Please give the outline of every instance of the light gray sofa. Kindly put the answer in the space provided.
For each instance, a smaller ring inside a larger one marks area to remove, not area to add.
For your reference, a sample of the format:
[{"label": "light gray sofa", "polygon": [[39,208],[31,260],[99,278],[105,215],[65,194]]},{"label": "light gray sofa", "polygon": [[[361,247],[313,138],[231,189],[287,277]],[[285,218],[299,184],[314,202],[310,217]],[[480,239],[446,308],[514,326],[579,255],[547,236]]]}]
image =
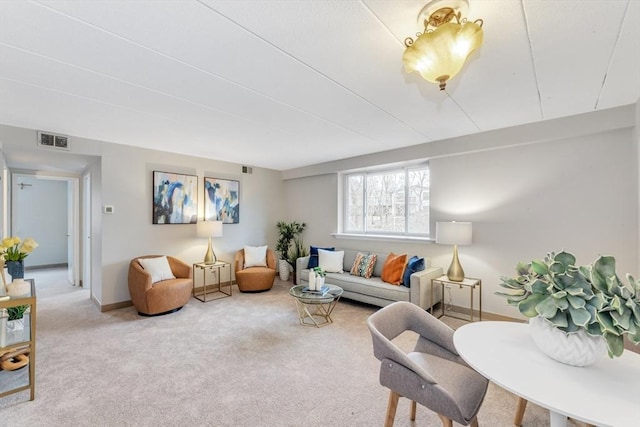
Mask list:
[{"label": "light gray sofa", "polygon": [[[442,268],[426,266],[425,270],[413,273],[410,279],[410,288],[390,284],[382,281],[381,276],[383,266],[388,254],[359,250],[337,249],[344,252],[343,267],[343,273],[327,273],[325,283],[332,284],[339,286],[344,290],[342,297],[349,299],[382,307],[397,301],[408,301],[426,310],[442,299],[441,286],[434,286],[433,295],[434,302],[431,301],[431,280],[442,276],[443,272]],[[351,268],[358,252],[367,254],[375,253],[377,258],[372,277],[368,279],[350,274]],[[309,270],[307,267],[310,256],[297,258],[296,265],[296,274],[297,284],[308,285]]]}]

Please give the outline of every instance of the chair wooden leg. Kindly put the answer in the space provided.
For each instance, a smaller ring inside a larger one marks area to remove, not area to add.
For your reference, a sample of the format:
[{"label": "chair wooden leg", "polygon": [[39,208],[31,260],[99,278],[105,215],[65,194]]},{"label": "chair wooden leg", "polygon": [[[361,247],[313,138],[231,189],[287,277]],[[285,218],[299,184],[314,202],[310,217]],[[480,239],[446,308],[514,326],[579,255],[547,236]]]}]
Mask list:
[{"label": "chair wooden leg", "polygon": [[518,400],[516,412],[513,423],[514,423],[514,425],[519,427],[522,426],[522,422],[524,414],[527,404],[527,400],[520,397]]},{"label": "chair wooden leg", "polygon": [[477,416],[471,421],[470,426],[471,427],[479,427],[478,420],[477,421]]},{"label": "chair wooden leg", "polygon": [[445,415],[438,414],[438,415],[441,420],[443,424],[443,427],[453,427],[453,423],[451,419],[444,416]]},{"label": "chair wooden leg", "polygon": [[415,401],[411,401],[411,406],[410,419],[411,421],[415,421],[416,417],[416,403]]},{"label": "chair wooden leg", "polygon": [[394,421],[400,395],[394,391],[390,391],[388,402],[386,417],[385,423],[385,427],[393,427]]}]

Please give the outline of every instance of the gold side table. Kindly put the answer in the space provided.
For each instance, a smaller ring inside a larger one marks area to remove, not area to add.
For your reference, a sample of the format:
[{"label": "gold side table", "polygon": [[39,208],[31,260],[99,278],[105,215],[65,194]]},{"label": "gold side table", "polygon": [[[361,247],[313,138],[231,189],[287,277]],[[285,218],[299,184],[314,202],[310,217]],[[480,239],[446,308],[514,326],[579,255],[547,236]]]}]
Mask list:
[{"label": "gold side table", "polygon": [[[2,293],[3,298],[0,302],[0,328],[4,328],[0,333],[0,356],[15,352],[26,347],[28,348],[28,378],[25,378],[25,383],[22,383],[21,375],[25,368],[13,371],[0,370],[0,398],[15,393],[25,390],[30,390],[30,401],[34,400],[35,396],[35,374],[36,352],[36,296],[35,283],[34,279],[25,279],[30,285],[30,292],[26,295],[15,297],[11,297],[7,300]],[[24,329],[13,333],[7,332],[7,309],[21,305],[29,305],[30,307],[25,313],[23,317],[24,321]],[[14,379],[19,379],[18,384],[12,385]]]},{"label": "gold side table", "polygon": [[[211,301],[232,296],[232,285],[230,264],[219,260],[212,264],[200,263],[193,264],[192,278],[193,284],[193,297],[202,302]],[[198,271],[202,271],[202,287],[196,287],[196,276]],[[224,271],[227,272],[229,280],[223,283],[221,276]],[[207,278],[213,276],[217,279],[212,283],[208,283]],[[207,296],[212,296],[216,296],[207,299]]]},{"label": "gold side table", "polygon": [[[480,322],[482,319],[482,294],[481,285],[482,287],[481,279],[471,278],[465,277],[462,282],[457,282],[449,280],[447,276],[444,275],[436,279],[431,279],[431,301],[433,301],[434,293],[433,289],[436,283],[441,283],[442,299],[441,303],[442,309],[441,313],[438,318],[445,316],[446,306],[444,299],[444,285],[449,285],[458,286],[460,290],[464,287],[469,288],[470,294],[470,321],[474,322],[474,290],[478,287],[478,292],[479,308],[478,312]],[[430,312],[433,316],[434,309],[432,304]],[[457,318],[459,317],[448,315],[448,316]],[[462,320],[468,320],[463,318],[462,318]]]}]

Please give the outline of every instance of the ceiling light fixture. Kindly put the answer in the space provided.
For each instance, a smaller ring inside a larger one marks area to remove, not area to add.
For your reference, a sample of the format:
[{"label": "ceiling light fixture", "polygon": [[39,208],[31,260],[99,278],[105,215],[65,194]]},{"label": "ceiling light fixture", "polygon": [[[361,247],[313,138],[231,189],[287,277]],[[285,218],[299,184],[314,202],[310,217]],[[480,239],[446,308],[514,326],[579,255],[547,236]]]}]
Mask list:
[{"label": "ceiling light fixture", "polygon": [[481,46],[483,38],[483,19],[478,19],[472,22],[467,20],[465,16],[468,10],[468,0],[434,0],[427,4],[420,12],[418,16],[418,22],[424,22],[424,32],[416,34],[416,40],[409,37],[404,40],[406,48],[402,58],[407,72],[417,71],[425,80],[435,83],[439,83],[440,91],[445,89],[447,81],[455,76],[461,69],[470,54]]}]

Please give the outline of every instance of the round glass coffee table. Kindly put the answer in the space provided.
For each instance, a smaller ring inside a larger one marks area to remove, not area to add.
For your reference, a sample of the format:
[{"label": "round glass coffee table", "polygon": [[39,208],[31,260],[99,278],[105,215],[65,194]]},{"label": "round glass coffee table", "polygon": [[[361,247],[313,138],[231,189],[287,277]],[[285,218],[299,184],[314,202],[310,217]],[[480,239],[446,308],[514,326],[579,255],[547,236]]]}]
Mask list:
[{"label": "round glass coffee table", "polygon": [[338,286],[329,284],[325,284],[322,291],[309,291],[307,285],[297,285],[290,288],[289,293],[294,297],[298,313],[300,324],[304,326],[319,327],[327,325],[333,322],[330,315],[335,307],[343,292],[342,288]]}]

